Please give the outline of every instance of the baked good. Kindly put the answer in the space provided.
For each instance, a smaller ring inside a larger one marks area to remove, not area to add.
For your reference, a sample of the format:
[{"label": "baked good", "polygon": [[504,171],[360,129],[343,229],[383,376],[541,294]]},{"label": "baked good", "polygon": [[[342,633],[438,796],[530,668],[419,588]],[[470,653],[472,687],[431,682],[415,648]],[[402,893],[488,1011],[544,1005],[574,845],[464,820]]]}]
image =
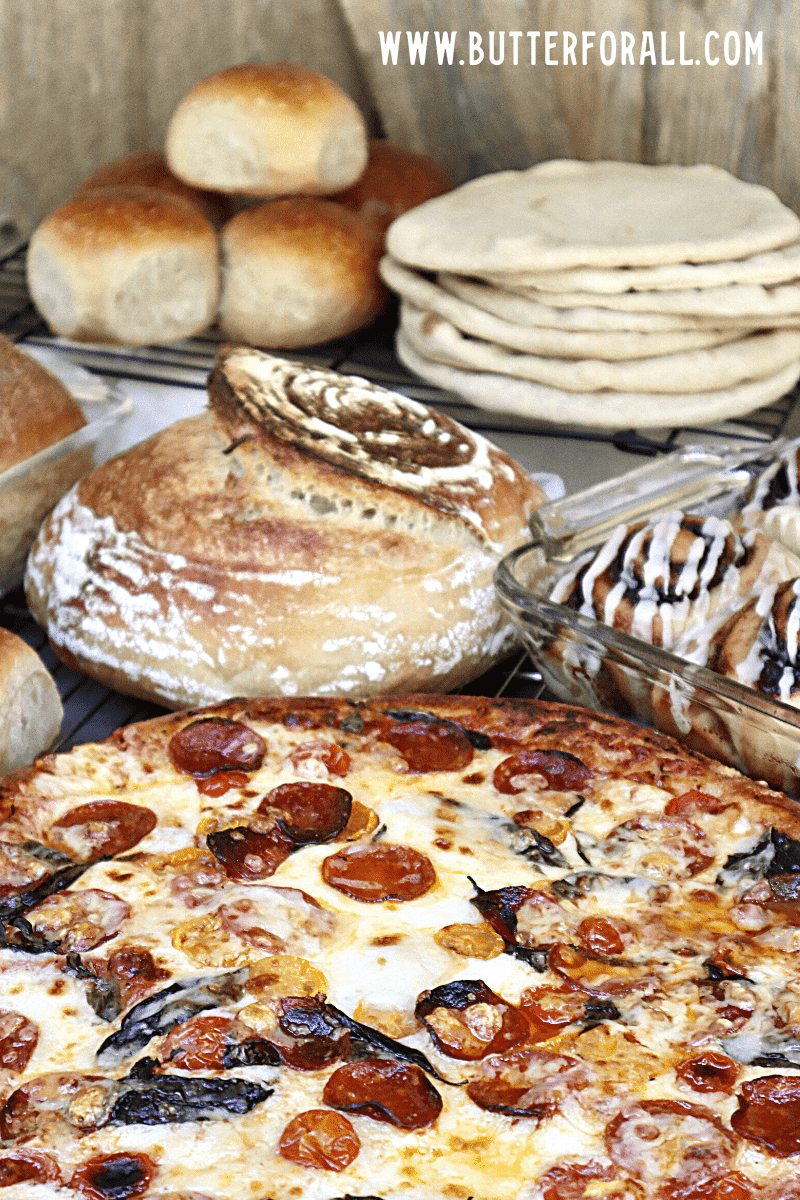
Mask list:
[{"label": "baked good", "polygon": [[168,124],[164,151],[172,172],[195,186],[231,193],[265,196],[299,193],[314,195],[334,193],[351,185],[366,167],[368,154],[366,124],[357,106],[332,80],[295,62],[246,63],[222,70],[196,83],[179,103]]},{"label": "baked good", "polygon": [[430,360],[413,345],[404,332],[400,331],[395,342],[398,358],[411,371],[445,391],[451,391],[464,397],[480,408],[518,414],[532,420],[607,429],[654,428],[681,425],[707,425],[720,420],[743,415],[786,395],[798,381],[798,362],[792,362],[774,375],[708,391],[657,392],[606,390],[588,393],[572,391],[497,372],[462,368]]},{"label": "baked good", "polygon": [[800,236],[800,219],[767,188],[740,180],[718,167],[554,160],[520,171],[506,171],[477,178],[399,218],[387,237],[387,249],[399,261],[428,270],[442,270],[470,274],[501,273],[504,277],[518,272],[581,267],[653,266],[673,263],[733,260],[788,245]]},{"label": "baked good", "polygon": [[312,197],[291,197],[247,208],[231,219],[221,231],[222,278],[219,311],[219,326],[229,337],[262,347],[293,348],[310,346],[353,332],[371,323],[385,307],[389,296],[377,273],[381,246],[372,230],[355,213],[333,202]]},{"label": "baked good", "polygon": [[383,237],[390,224],[403,213],[434,197],[450,191],[454,186],[451,178],[432,156],[415,152],[384,139],[374,139],[369,142],[367,165],[359,179],[347,189],[330,197],[357,213]]},{"label": "baked good", "polygon": [[228,198],[220,193],[194,187],[178,178],[169,168],[162,152],[145,150],[136,152],[119,159],[104,164],[82,181],[75,194],[82,194],[87,191],[111,186],[132,185],[154,188],[183,197],[198,206],[209,221],[216,227],[221,226],[230,215]]},{"label": "baked good", "polygon": [[415,695],[381,703],[293,699],[236,702],[122,728],[107,743],[83,746],[11,776],[2,783],[3,978],[0,1177],[11,1200],[81,1196],[93,1198],[381,1197],[385,1200],[550,1200],[610,1195],[638,1200],[794,1200],[800,1151],[796,892],[800,875],[800,821],[793,802],[664,738],[615,719],[553,704]]},{"label": "baked good", "polygon": [[162,190],[132,186],[90,190],[71,199],[48,215],[32,234],[27,257],[27,281],[35,305],[55,333],[72,339],[137,345],[168,341],[195,335],[215,319],[218,290],[218,256],[215,230],[194,204]]},{"label": "baked good", "polygon": [[388,694],[413,687],[444,691],[472,679],[513,649],[517,638],[495,600],[491,574],[502,553],[525,540],[528,516],[544,497],[540,489],[514,461],[482,438],[426,406],[363,380],[305,366],[242,347],[221,350],[211,381],[208,411],[174,425],[98,468],[80,482],[47,519],[28,560],[26,591],[32,611],[65,661],[118,689],[175,707],[250,694]]},{"label": "baked good", "polygon": [[653,645],[673,650],[688,632],[709,627],[765,588],[790,577],[797,559],[757,530],[739,538],[730,522],[722,518],[674,512],[646,522],[618,526],[600,549],[584,557],[554,584],[551,599]]},{"label": "baked good", "polygon": [[5,471],[73,433],[86,424],[82,409],[59,380],[5,336],[0,333],[0,471]]},{"label": "baked good", "polygon": [[[86,424],[82,409],[59,379],[0,333],[0,473],[15,469],[13,475],[4,477],[0,493],[0,593],[21,583],[26,556],[44,517],[56,502],[80,476],[91,468],[91,452],[85,447],[57,446]],[[53,447],[51,454],[41,453]]]},{"label": "baked good", "polygon": [[28,764],[38,755],[49,748],[59,731],[63,715],[61,701],[54,681],[36,652],[22,639],[9,630],[0,627],[0,772],[4,773]]}]

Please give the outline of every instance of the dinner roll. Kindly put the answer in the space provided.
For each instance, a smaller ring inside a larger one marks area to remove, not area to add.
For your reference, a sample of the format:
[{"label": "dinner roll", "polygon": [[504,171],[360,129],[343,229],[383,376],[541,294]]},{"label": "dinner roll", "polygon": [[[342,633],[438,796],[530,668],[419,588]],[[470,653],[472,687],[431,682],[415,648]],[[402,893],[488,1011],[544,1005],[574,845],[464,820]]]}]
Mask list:
[{"label": "dinner roll", "polygon": [[72,198],[44,219],[31,236],[27,262],[28,285],[35,304],[54,332],[71,339],[136,345],[175,340],[201,332],[214,319],[218,290],[218,257],[215,230],[193,203],[160,190],[131,186],[91,190]]},{"label": "dinner roll", "polygon": [[452,180],[432,157],[409,150],[382,139],[375,139],[369,142],[369,156],[367,166],[361,177],[349,188],[335,195],[333,199],[356,212],[382,236],[392,221],[405,212],[427,200],[451,190],[454,185]]},{"label": "dinner roll", "polygon": [[292,62],[244,64],[223,70],[198,82],[178,105],[167,127],[166,158],[173,172],[195,186],[259,196],[284,195],[294,193],[317,195],[335,192],[353,183],[361,174],[367,162],[367,138],[365,122],[357,106],[335,83],[313,70]]},{"label": "dinner roll", "polygon": [[269,202],[243,210],[228,222],[221,232],[222,277],[219,316],[220,326],[229,337],[267,348],[294,348],[312,345],[352,332],[369,324],[383,309],[389,296],[376,270],[381,250],[377,237],[356,214],[331,201],[310,197],[293,197]]},{"label": "dinner roll", "polygon": [[20,638],[5,628],[0,628],[0,772],[7,772],[28,764],[39,754],[49,748],[59,731],[64,713],[56,686],[37,653]]},{"label": "dinner roll", "polygon": [[123,158],[106,163],[81,182],[76,191],[77,196],[90,190],[112,186],[131,185],[153,188],[177,195],[196,204],[215,227],[219,227],[231,214],[229,200],[222,194],[191,186],[171,172],[162,153],[146,150],[133,153]]}]

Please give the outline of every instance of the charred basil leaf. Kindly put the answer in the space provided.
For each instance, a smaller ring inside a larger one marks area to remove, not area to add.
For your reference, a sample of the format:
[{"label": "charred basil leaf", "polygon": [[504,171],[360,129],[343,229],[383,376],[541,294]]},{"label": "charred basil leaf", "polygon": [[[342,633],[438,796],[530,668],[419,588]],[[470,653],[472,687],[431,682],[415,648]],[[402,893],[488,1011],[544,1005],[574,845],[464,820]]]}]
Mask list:
[{"label": "charred basil leaf", "polygon": [[66,957],[66,965],[69,972],[86,983],[86,997],[90,1006],[101,1019],[111,1023],[120,1015],[121,1009],[120,988],[118,982],[101,978],[90,968],[84,965],[78,953],[69,953]]},{"label": "charred basil leaf", "polygon": [[585,1003],[583,1022],[585,1031],[591,1029],[607,1021],[621,1020],[621,1013],[613,1002],[606,1000],[590,1000]]},{"label": "charred basil leaf", "polygon": [[177,982],[134,1005],[123,1018],[118,1030],[107,1038],[98,1049],[96,1057],[101,1064],[118,1065],[144,1047],[155,1036],[165,1034],[175,1026],[189,1019],[205,1009],[220,1007],[237,1001],[243,994],[249,978],[249,967],[243,967],[235,971],[214,975],[207,975]]},{"label": "charred basil leaf", "polygon": [[225,1048],[222,1058],[223,1068],[228,1069],[243,1066],[280,1065],[282,1059],[276,1048],[265,1039],[253,1038],[240,1043],[233,1043]]},{"label": "charred basil leaf", "polygon": [[195,1077],[160,1075],[138,1078],[134,1075],[122,1081],[122,1090],[111,1107],[106,1125],[144,1124],[149,1125],[206,1120],[223,1115],[240,1115],[248,1112],[271,1095],[274,1089],[241,1078]]},{"label": "charred basil leaf", "polygon": [[2,928],[2,946],[9,949],[16,950],[31,954],[41,954],[45,953],[56,954],[60,953],[60,944],[56,942],[51,942],[37,934],[28,920],[19,913],[7,920]]},{"label": "charred basil leaf", "polygon": [[774,876],[800,873],[800,842],[783,832],[771,827],[753,847],[743,852],[729,856],[718,875],[716,882],[724,886],[735,886],[747,879],[757,880]]},{"label": "charred basil leaf", "polygon": [[357,1021],[326,1001],[324,1006],[327,1015],[349,1031],[354,1042],[361,1043],[383,1051],[389,1057],[395,1060],[415,1065],[427,1074],[432,1076],[442,1082],[457,1086],[461,1085],[445,1078],[439,1073],[423,1053],[411,1047],[406,1046],[379,1031]]},{"label": "charred basil leaf", "polygon": [[532,828],[516,825],[510,822],[506,826],[507,837],[511,850],[532,863],[543,863],[561,869],[569,869],[570,864],[550,839]]},{"label": "charred basil leaf", "polygon": [[507,946],[503,952],[522,961],[538,973],[545,973],[548,969],[549,946],[531,947],[515,944]]},{"label": "charred basil leaf", "polygon": [[739,982],[752,982],[749,978],[734,970],[727,970],[721,964],[713,962],[710,958],[703,962],[703,966],[708,976],[709,981],[714,983],[729,980],[735,980]]},{"label": "charred basil leaf", "polygon": [[0,922],[11,922],[14,918],[27,912],[41,903],[50,896],[66,889],[86,871],[89,863],[70,863],[70,865],[62,867],[40,881],[35,887],[7,898],[0,905]]},{"label": "charred basil leaf", "polygon": [[505,942],[504,953],[519,959],[539,973],[544,973],[548,967],[549,946],[527,946],[517,942],[517,911],[525,901],[531,890],[526,885],[515,885],[489,891],[483,890],[472,877],[468,877],[477,894],[469,900]]},{"label": "charred basil leaf", "polygon": [[482,751],[492,749],[491,737],[481,732],[468,729],[453,721],[424,710],[398,709],[385,709],[384,714],[400,722],[407,722],[417,720],[424,720],[437,721],[456,729],[467,737],[474,749]]}]

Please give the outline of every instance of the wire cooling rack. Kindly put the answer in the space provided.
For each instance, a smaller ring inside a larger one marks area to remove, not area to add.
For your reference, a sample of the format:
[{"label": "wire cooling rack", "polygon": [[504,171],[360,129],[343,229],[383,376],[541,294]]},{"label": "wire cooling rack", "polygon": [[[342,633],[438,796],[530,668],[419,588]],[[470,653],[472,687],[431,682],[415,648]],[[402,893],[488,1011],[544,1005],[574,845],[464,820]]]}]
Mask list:
[{"label": "wire cooling rack", "polygon": [[[512,434],[533,440],[555,437],[573,442],[604,443],[629,456],[633,467],[641,455],[654,456],[708,435],[708,429],[685,427],[645,434],[633,429],[609,433],[566,427],[545,426],[516,416],[484,410],[411,376],[399,363],[392,348],[396,314],[392,311],[368,330],[298,355],[306,362],[362,376],[431,405],[469,427],[487,434]],[[75,343],[53,337],[31,302],[26,285],[25,246],[21,246],[0,260],[0,330],[13,341],[55,347],[72,361],[106,379],[125,379],[191,388],[204,387],[221,339],[213,330],[206,335],[166,345],[134,349]],[[0,598],[0,624],[19,635],[38,652],[56,682],[64,707],[64,721],[55,749],[66,749],[81,742],[101,740],[123,724],[157,715],[166,710],[115,692],[65,667],[51,651],[45,634],[29,614],[21,588]],[[787,433],[800,434],[800,391],[796,390],[743,419],[714,425],[714,435],[732,443],[740,439],[772,440]],[[462,690],[475,695],[535,698],[545,693],[540,676],[526,653],[512,657]]]}]

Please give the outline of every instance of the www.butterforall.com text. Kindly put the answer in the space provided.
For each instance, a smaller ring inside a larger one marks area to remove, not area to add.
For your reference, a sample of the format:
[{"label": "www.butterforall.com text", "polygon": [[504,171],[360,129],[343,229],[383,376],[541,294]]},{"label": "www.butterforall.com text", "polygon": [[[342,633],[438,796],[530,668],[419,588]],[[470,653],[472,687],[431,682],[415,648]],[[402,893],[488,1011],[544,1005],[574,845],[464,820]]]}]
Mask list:
[{"label": "www.butterforall.com text", "polygon": [[423,66],[435,60],[437,65],[508,65],[585,66],[597,61],[605,66],[622,65],[687,66],[704,64],[710,66],[763,65],[763,32],[708,31],[703,35],[688,38],[686,32],[572,31],[416,31],[379,31],[380,49],[383,65],[395,66],[402,62]]}]

